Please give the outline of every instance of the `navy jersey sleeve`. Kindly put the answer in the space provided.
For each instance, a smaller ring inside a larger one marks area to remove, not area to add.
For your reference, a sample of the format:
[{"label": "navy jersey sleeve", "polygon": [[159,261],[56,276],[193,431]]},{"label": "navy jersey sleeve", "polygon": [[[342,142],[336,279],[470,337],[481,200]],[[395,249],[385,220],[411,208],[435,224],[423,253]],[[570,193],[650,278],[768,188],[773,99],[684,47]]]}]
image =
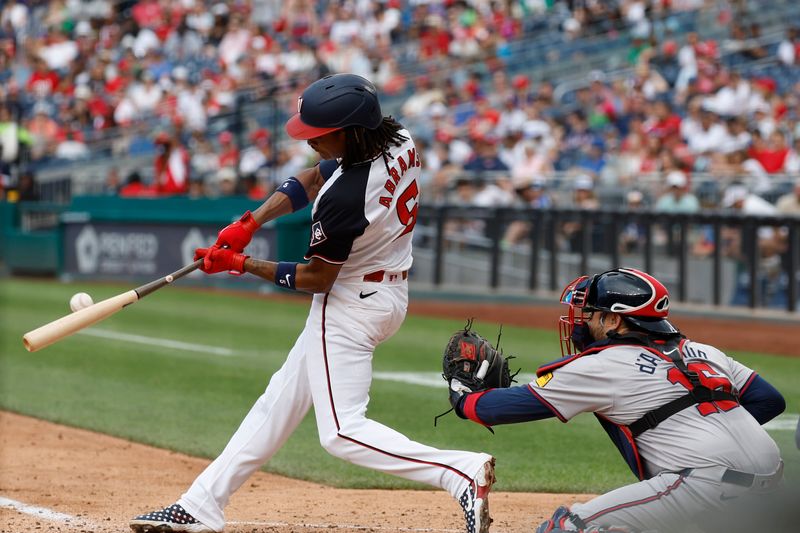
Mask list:
[{"label": "navy jersey sleeve", "polygon": [[317,257],[331,263],[343,264],[349,256],[354,240],[363,234],[368,224],[365,214],[365,194],[369,171],[369,165],[364,165],[345,170],[327,190],[319,197],[312,221],[310,246],[305,255],[306,260]]},{"label": "navy jersey sleeve", "polygon": [[553,411],[545,405],[534,395],[529,386],[523,385],[517,387],[493,389],[481,392],[464,395],[458,405],[457,414],[486,426],[524,422],[554,417]]},{"label": "navy jersey sleeve", "polygon": [[323,160],[319,162],[319,169],[322,176],[325,181],[329,179],[338,167],[339,163],[337,160],[334,159],[330,160]]},{"label": "navy jersey sleeve", "polygon": [[785,401],[781,394],[768,382],[758,375],[754,375],[740,396],[741,405],[762,425],[779,415],[785,410]]}]

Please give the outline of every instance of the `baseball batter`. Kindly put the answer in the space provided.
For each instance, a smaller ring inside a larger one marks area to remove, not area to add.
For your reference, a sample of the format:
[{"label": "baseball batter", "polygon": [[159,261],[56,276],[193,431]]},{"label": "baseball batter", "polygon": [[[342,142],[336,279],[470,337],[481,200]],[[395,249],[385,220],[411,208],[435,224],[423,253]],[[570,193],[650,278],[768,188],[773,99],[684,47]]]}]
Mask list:
[{"label": "baseball batter", "polygon": [[[290,137],[307,141],[323,160],[316,166],[286,180],[262,206],[221,231],[214,246],[197,250],[196,257],[204,257],[203,272],[253,273],[284,288],[315,293],[306,324],[281,369],[273,375],[263,395],[256,402],[220,456],[213,461],[174,505],[132,519],[131,528],[140,533],[169,531],[218,532],[225,526],[223,510],[233,493],[280,448],[313,405],[321,444],[329,453],[352,463],[445,489],[463,505],[468,533],[489,531],[488,494],[494,480],[492,456],[481,453],[437,449],[415,442],[366,416],[372,372],[371,361],[374,348],[397,331],[405,317],[408,300],[407,273],[412,264],[412,234],[416,220],[419,198],[420,156],[408,132],[393,119],[382,115],[375,86],[364,78],[351,74],[336,74],[311,83],[298,101],[298,112],[285,125]],[[302,208],[313,200],[311,237],[305,264],[263,261],[241,253],[260,224]]]},{"label": "baseball batter", "polygon": [[668,321],[669,296],[665,287],[651,275],[632,269],[616,269],[592,277],[582,276],[567,286],[561,299],[570,309],[560,320],[562,346],[567,356],[539,368],[536,379],[527,385],[474,392],[451,379],[451,400],[460,416],[488,426],[556,417],[564,423],[583,412],[593,413],[640,481],[568,508],[562,507],[536,530],[540,533],[566,531],[683,531],[688,522],[702,522],[704,513],[746,495],[774,490],[782,477],[782,462],[777,445],[760,425],[780,414],[785,406],[782,396],[763,378],[714,347],[687,339]]}]

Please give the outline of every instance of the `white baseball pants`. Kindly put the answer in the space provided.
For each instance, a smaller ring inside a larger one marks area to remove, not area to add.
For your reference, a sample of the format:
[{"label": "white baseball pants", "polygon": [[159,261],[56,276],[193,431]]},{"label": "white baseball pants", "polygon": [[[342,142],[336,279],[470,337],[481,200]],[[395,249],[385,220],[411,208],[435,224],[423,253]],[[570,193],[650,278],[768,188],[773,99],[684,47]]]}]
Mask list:
[{"label": "white baseball pants", "polygon": [[396,431],[366,417],[372,373],[372,355],[375,347],[395,333],[404,319],[407,308],[407,282],[400,276],[387,276],[382,283],[347,280],[338,280],[329,294],[315,294],[305,327],[280,370],[273,375],[265,391],[252,408],[221,454],[201,474],[178,502],[194,517],[219,532],[225,527],[223,510],[232,494],[259,468],[277,452],[301,421],[313,402],[321,445],[331,454],[355,464],[445,489],[457,499],[491,456],[486,454],[452,450],[441,450],[412,441]]}]

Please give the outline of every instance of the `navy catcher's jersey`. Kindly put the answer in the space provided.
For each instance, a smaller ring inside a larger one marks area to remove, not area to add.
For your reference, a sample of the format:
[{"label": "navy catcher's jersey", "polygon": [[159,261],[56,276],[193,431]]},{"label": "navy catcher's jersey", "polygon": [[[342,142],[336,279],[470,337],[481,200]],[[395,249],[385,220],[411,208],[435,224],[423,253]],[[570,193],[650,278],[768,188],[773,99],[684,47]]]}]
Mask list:
[{"label": "navy catcher's jersey", "polygon": [[330,263],[343,264],[338,278],[358,277],[380,270],[395,272],[408,270],[412,263],[412,232],[416,222],[419,198],[420,157],[408,132],[402,129],[401,134],[408,138],[400,147],[390,147],[388,164],[381,155],[373,160],[344,170],[338,165],[327,178],[333,165],[328,161],[321,163],[320,170],[327,179],[316,199],[313,208],[310,246],[304,258],[317,257]]},{"label": "navy catcher's jersey", "polygon": [[[747,472],[772,473],[780,459],[778,447],[753,416],[737,403],[732,401],[707,402],[686,408],[633,439],[626,427],[650,411],[687,393],[691,387],[686,377],[662,354],[656,354],[640,346],[628,345],[614,345],[593,354],[578,357],[549,373],[543,374],[529,384],[530,390],[562,420],[566,421],[582,412],[594,412],[620,449],[629,451],[628,463],[633,467],[638,463],[641,477],[649,477],[664,471],[676,471],[688,467],[724,466]],[[710,388],[731,391],[743,391],[755,376],[754,372],[712,346],[686,340],[681,346],[681,352],[689,369],[698,373],[702,382]]]}]

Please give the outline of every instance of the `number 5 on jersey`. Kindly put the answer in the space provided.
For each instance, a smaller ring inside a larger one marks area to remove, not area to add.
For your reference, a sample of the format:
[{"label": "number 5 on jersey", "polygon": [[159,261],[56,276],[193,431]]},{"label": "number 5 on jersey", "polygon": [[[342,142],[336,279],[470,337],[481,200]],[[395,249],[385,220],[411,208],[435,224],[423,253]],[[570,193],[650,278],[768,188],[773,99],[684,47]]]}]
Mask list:
[{"label": "number 5 on jersey", "polygon": [[419,190],[415,179],[409,185],[398,197],[397,202],[396,210],[400,223],[404,226],[404,230],[398,235],[398,239],[403,236],[412,232],[417,220]]}]

